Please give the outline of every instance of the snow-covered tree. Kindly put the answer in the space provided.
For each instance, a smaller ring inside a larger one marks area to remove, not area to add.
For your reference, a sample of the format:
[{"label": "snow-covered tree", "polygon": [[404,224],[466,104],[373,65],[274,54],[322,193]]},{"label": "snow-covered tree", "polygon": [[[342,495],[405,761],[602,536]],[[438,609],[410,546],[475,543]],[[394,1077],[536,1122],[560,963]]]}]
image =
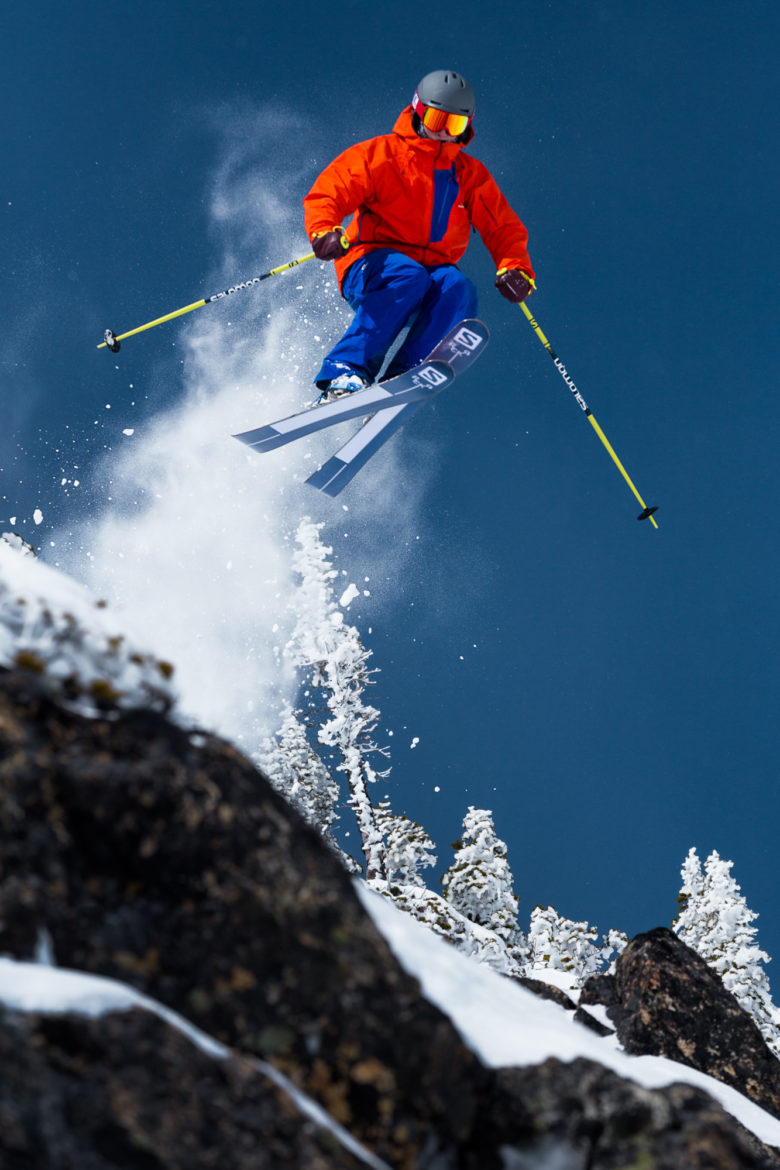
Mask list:
[{"label": "snow-covered tree", "polygon": [[603,945],[601,951],[603,961],[609,973],[614,973],[616,960],[626,947],[629,941],[627,934],[622,931],[614,929],[609,929],[603,937]]},{"label": "snow-covered tree", "polygon": [[422,885],[397,884],[391,883],[379,892],[390,899],[396,907],[415,918],[433,932],[446,940],[463,953],[488,966],[500,974],[515,977],[523,976],[525,954],[520,946],[510,946],[495,932],[472,921],[456,910],[445,898]]},{"label": "snow-covered tree", "polygon": [[463,825],[461,838],[455,845],[456,852],[454,860],[442,879],[444,897],[457,911],[471,921],[496,933],[507,944],[524,952],[525,942],[517,922],[518,902],[513,890],[513,878],[507,859],[507,845],[496,834],[491,811],[469,806]]},{"label": "snow-covered tree", "polygon": [[298,620],[285,652],[296,666],[310,673],[312,686],[323,692],[327,709],[318,731],[319,743],[337,750],[341,760],[336,769],[345,774],[366,860],[366,875],[369,880],[384,880],[386,875],[384,843],[368,793],[368,785],[379,779],[368,758],[379,750],[372,737],[380,712],[364,701],[364,694],[370,683],[370,672],[367,664],[371,654],[362,644],[357,630],[346,623],[335,596],[334,585],[337,573],[329,559],[332,553],[320,537],[321,526],[306,518],[298,526],[293,566],[301,579],[292,604]]},{"label": "snow-covered tree", "polygon": [[695,848],[691,848],[682,867],[682,885],[679,897],[680,913],[672,927],[678,936],[696,951],[721,978],[725,986],[751,1015],[774,1053],[780,1057],[780,1013],[772,1001],[769,982],[764,966],[770,957],[756,944],[757,929],[753,924],[759,915],[748,908],[740,887],[730,874],[734,862],[723,860],[715,850],[707,857],[703,869]]},{"label": "snow-covered tree", "polygon": [[10,532],[5,532],[0,535],[0,541],[6,544],[17,551],[22,555],[30,555],[35,556],[35,551],[32,545],[25,541],[18,533]]},{"label": "snow-covered tree", "polygon": [[333,781],[327,768],[309,743],[305,728],[290,706],[286,705],[283,711],[281,725],[274,738],[266,744],[259,756],[259,762],[276,789],[297,809],[308,823],[319,830],[329,843],[333,843],[332,827],[337,817],[335,805],[339,797],[339,786]]},{"label": "snow-covered tree", "polygon": [[419,870],[436,865],[435,845],[422,826],[404,815],[393,814],[388,801],[383,801],[376,806],[375,811],[378,826],[386,841],[386,866],[388,882],[405,886],[425,887],[425,882]]},{"label": "snow-covered tree", "polygon": [[549,969],[563,971],[570,975],[575,985],[581,987],[588,978],[602,969],[605,958],[605,949],[611,953],[612,946],[601,947],[597,946],[598,930],[584,921],[577,922],[561,916],[552,906],[544,907],[538,906],[533,909],[528,936],[529,960],[527,973],[532,976],[540,970]]}]

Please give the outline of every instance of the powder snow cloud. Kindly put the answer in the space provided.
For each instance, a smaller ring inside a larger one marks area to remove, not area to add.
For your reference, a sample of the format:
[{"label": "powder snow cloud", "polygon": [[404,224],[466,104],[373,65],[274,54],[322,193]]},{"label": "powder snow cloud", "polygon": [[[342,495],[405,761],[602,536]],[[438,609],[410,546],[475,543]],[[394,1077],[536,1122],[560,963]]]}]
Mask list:
[{"label": "powder snow cloud", "polygon": [[[311,379],[324,354],[351,318],[337,290],[332,268],[314,261],[193,313],[171,328],[183,357],[180,392],[175,405],[136,425],[98,469],[106,498],[91,514],[56,540],[57,560],[125,615],[131,631],[146,645],[175,664],[182,711],[254,751],[259,739],[276,728],[282,702],[293,697],[294,681],[281,653],[294,620],[286,606],[293,589],[291,554],[294,531],[303,515],[326,524],[325,539],[338,541],[374,582],[398,579],[409,551],[408,533],[420,530],[421,500],[432,459],[420,441],[391,444],[337,502],[322,496],[302,481],[346,436],[342,429],[324,432],[263,457],[241,446],[230,435],[301,409],[314,395]],[[300,143],[304,128],[290,112],[224,109],[212,116],[220,153],[209,186],[212,244],[219,263],[207,280],[215,292],[308,252],[299,202],[311,179],[285,146],[292,133]],[[116,362],[143,362],[143,335],[126,343]]]}]

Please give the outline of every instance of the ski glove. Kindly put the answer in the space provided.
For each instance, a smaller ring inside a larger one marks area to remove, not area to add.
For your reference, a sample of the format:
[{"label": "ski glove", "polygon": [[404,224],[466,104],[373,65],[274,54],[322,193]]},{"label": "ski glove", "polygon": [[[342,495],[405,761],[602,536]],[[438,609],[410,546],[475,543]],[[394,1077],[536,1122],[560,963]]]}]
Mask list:
[{"label": "ski glove", "polygon": [[342,227],[338,226],[330,231],[315,234],[311,242],[315,256],[322,261],[336,260],[344,256],[349,246],[348,242]]},{"label": "ski glove", "polygon": [[498,271],[495,282],[495,286],[504,298],[514,304],[518,304],[525,300],[535,287],[534,279],[516,268],[508,269],[504,268]]}]

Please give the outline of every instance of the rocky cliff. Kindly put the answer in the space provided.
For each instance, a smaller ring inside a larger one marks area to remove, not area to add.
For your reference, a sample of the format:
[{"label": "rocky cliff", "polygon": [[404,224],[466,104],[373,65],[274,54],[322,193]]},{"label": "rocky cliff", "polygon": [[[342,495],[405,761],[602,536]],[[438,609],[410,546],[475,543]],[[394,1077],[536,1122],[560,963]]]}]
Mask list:
[{"label": "rocky cliff", "polygon": [[[30,961],[45,942],[60,966],[120,980],[176,1012],[226,1048],[220,1057],[211,1056],[167,1021],[141,1007],[91,1018],[4,1010],[0,1016],[0,1166],[90,1170],[237,1167],[377,1168],[610,1170],[619,1167],[776,1168],[780,1161],[704,1093],[683,1085],[649,1092],[586,1060],[503,1070],[485,1069],[397,961],[360,904],[349,878],[333,855],[234,748],[211,735],[185,731],[160,712],[110,710],[90,720],[75,713],[33,672],[0,670],[0,954]],[[665,934],[635,941],[612,980],[593,981],[584,998],[605,1003],[627,1051],[660,1051],[705,1068],[776,1112],[777,1061],[769,1060],[718,981],[682,944]],[[708,1008],[724,1025],[698,1041],[692,999],[681,989],[692,979],[696,1002],[711,992]],[[740,1059],[726,1060],[733,1043]]]}]

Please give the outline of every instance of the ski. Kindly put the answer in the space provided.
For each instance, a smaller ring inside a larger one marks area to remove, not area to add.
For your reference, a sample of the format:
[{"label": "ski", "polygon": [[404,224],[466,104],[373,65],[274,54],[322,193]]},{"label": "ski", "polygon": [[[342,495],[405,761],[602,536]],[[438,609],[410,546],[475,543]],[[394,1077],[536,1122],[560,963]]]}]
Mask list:
[{"label": "ski", "polygon": [[452,381],[454,374],[447,364],[439,360],[430,360],[386,382],[372,385],[347,396],[315,406],[276,422],[232,436],[261,453],[265,453],[323,428],[402,404],[430,397]]},{"label": "ski", "polygon": [[489,329],[480,319],[465,319],[452,329],[435,348],[429,356],[429,360],[438,360],[446,362],[452,369],[455,376],[459,376],[470,366],[483,351],[489,340]]},{"label": "ski", "polygon": [[[368,419],[361,429],[315,472],[305,482],[332,497],[338,495],[364,465],[399,428],[423,407],[426,400],[418,400],[384,410]],[[489,338],[489,330],[480,320],[469,320],[463,322],[450,333],[431,354],[431,359],[445,359],[455,377],[465,370],[481,353]]]},{"label": "ski", "polygon": [[456,325],[435,348],[426,360],[405,373],[333,401],[311,407],[287,418],[232,436],[260,453],[265,453],[324,428],[359,417],[369,416],[360,430],[329,460],[305,481],[331,496],[337,495],[376,451],[410,418],[468,367],[483,350],[489,338],[489,331],[482,321],[469,318]]},{"label": "ski", "polygon": [[425,402],[413,402],[373,415],[356,434],[316,471],[304,481],[330,496],[335,497],[346,486],[369,459],[405,422],[423,406]]}]

